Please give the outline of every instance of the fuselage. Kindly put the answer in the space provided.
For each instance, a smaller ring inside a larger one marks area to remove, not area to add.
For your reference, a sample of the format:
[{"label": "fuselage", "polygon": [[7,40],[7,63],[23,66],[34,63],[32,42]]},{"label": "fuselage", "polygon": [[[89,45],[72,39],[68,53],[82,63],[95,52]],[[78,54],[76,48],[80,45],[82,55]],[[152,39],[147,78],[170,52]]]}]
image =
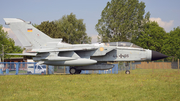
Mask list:
[{"label": "fuselage", "polygon": [[[42,47],[39,49],[33,49],[30,51],[38,51],[42,52],[44,51],[48,51],[48,53],[46,52],[40,54],[33,58],[36,61],[46,61],[43,63],[50,65],[77,66],[82,66],[95,64],[99,62],[105,62],[124,61],[140,61],[151,60],[152,58],[152,51],[148,49],[144,49],[135,45],[133,47],[133,43],[125,42],[115,42],[111,43],[105,43],[85,44],[76,44],[72,45],[72,44],[61,43],[57,43],[53,45],[46,45]],[[52,58],[54,59],[50,59],[50,57]],[[74,51],[69,51],[72,50]]]}]

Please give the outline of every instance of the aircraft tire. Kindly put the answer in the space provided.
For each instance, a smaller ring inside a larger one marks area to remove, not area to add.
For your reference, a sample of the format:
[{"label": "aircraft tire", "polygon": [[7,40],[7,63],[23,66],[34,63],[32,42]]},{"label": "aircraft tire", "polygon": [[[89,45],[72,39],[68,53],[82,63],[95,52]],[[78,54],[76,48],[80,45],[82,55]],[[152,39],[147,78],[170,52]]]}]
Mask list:
[{"label": "aircraft tire", "polygon": [[125,74],[130,74],[130,72],[131,71],[127,70],[126,69]]},{"label": "aircraft tire", "polygon": [[71,73],[69,74],[76,74],[77,70],[74,68],[70,68],[69,72]]}]

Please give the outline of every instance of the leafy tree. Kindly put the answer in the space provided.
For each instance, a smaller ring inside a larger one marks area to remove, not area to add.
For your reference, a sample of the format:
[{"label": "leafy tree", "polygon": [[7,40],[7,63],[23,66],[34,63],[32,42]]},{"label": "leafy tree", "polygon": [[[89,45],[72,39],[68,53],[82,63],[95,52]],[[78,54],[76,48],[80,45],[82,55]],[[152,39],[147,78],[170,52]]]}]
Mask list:
[{"label": "leafy tree", "polygon": [[40,25],[36,24],[32,24],[32,26],[34,26],[36,28]]},{"label": "leafy tree", "polygon": [[70,15],[64,16],[60,19],[55,21],[55,22],[57,25],[57,32],[56,37],[61,38],[63,38],[63,41],[66,42],[74,44],[83,43],[91,43],[91,37],[88,37],[86,31],[86,27],[84,23],[83,24],[83,19],[77,19],[75,15],[72,12]]},{"label": "leafy tree", "polygon": [[23,49],[19,46],[14,46],[13,53],[22,53]]},{"label": "leafy tree", "polygon": [[164,52],[166,51],[162,50],[162,46],[163,46],[166,39],[168,39],[169,36],[162,27],[159,26],[157,22],[148,22],[143,26],[143,30],[138,33],[136,37],[134,37],[131,41],[135,44],[140,46],[146,49],[149,49],[157,51],[162,53],[166,53]]},{"label": "leafy tree", "polygon": [[165,53],[169,56],[173,56],[176,58],[172,58],[176,60],[178,58],[180,58],[180,27],[176,27],[178,28],[174,28],[171,32],[170,30],[170,33],[168,33],[169,36],[166,40],[165,38],[165,42],[162,48]]},{"label": "leafy tree", "polygon": [[64,42],[71,43],[71,44],[86,43],[91,43],[91,37],[88,37],[86,31],[86,27],[84,23],[83,24],[83,19],[77,19],[75,15],[71,13],[70,15],[64,16],[60,19],[55,21],[49,22],[50,21],[45,21],[43,22],[39,25],[35,24],[32,26],[34,26],[49,36],[53,38],[62,38]]},{"label": "leafy tree", "polygon": [[53,38],[56,38],[55,35],[57,32],[57,25],[53,22],[55,21],[49,22],[50,21],[45,21],[40,24],[41,25],[34,24],[34,26],[49,36]]},{"label": "leafy tree", "polygon": [[[1,52],[0,50],[1,58],[3,53],[3,47],[4,49],[4,53],[9,53],[18,52],[22,52],[22,50],[19,46],[15,46],[15,43],[13,39],[9,38],[8,33],[7,35],[7,31],[6,33],[2,28],[2,25],[0,25],[0,48]],[[8,58],[12,56],[10,56],[5,54],[4,57],[4,58]]]},{"label": "leafy tree", "polygon": [[[96,25],[96,29],[98,32],[102,42],[115,41],[130,41],[133,36],[138,32],[141,30],[141,25],[142,27],[144,17],[143,16],[145,13],[145,9],[144,11],[145,5],[145,3],[143,2],[139,2],[139,0],[111,0],[111,2],[108,2],[101,14],[101,19],[99,19],[97,24]],[[148,12],[145,17],[148,21],[150,14],[150,13]]]}]

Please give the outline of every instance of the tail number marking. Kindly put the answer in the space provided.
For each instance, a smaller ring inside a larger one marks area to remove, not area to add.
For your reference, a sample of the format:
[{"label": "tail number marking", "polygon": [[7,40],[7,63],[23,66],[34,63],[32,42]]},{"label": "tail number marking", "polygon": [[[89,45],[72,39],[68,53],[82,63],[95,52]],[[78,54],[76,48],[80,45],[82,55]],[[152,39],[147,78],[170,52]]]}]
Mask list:
[{"label": "tail number marking", "polygon": [[129,54],[120,54],[118,55],[113,55],[114,58],[129,58]]}]

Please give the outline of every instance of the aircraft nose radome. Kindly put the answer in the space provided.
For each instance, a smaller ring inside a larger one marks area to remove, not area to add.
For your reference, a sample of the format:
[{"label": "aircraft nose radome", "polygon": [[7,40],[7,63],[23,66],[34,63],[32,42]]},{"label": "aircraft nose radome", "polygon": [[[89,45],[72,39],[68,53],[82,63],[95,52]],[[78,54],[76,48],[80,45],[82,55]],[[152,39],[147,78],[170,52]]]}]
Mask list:
[{"label": "aircraft nose radome", "polygon": [[151,61],[157,60],[165,58],[169,57],[165,55],[156,51],[153,51],[152,49],[152,56]]}]

